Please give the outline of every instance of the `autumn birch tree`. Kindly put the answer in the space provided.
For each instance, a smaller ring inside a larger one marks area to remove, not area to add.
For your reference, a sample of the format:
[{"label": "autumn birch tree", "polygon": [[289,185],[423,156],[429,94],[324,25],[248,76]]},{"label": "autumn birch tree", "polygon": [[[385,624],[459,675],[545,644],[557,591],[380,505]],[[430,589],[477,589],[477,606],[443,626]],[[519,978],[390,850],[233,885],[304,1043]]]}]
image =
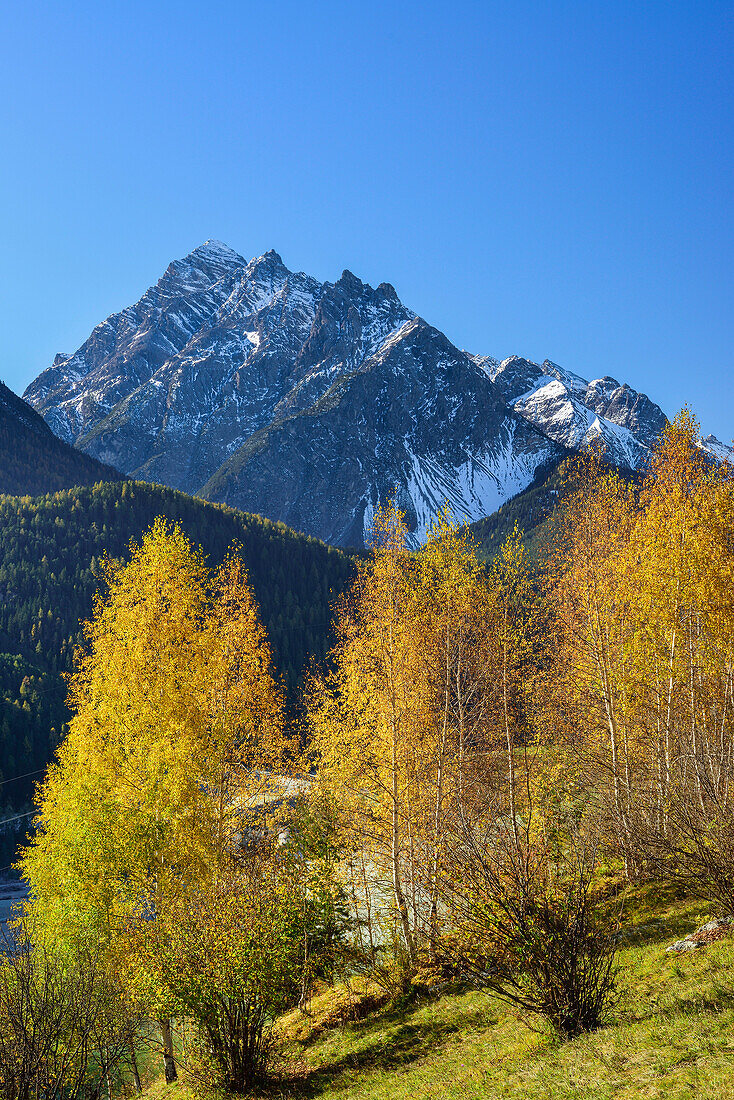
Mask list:
[{"label": "autumn birch tree", "polygon": [[352,591],[342,602],[337,613],[337,643],[333,653],[333,672],[312,684],[309,693],[309,718],[321,786],[340,808],[342,825],[356,848],[363,846],[372,868],[391,897],[405,954],[410,965],[416,954],[416,921],[410,906],[411,854],[411,806],[416,797],[414,760],[411,753],[423,704],[423,685],[416,671],[408,611],[414,582],[414,563],[406,547],[407,531],[402,516],[392,504],[376,515],[371,557],[361,568]]},{"label": "autumn birch tree", "polygon": [[106,592],[98,595],[71,681],[69,699],[73,713],[69,733],[39,792],[38,834],[24,854],[23,870],[31,885],[35,922],[53,945],[81,941],[100,946],[125,978],[127,989],[160,1019],[167,1081],[176,1077],[168,1013],[175,1007],[154,973],[137,964],[133,931],[148,928],[172,903],[215,876],[247,810],[282,759],[282,700],[271,675],[269,653],[241,561],[233,555],[211,580],[199,551],[193,549],[179,528],[160,520],[131,551],[130,563],[105,562]]},{"label": "autumn birch tree", "polygon": [[[433,956],[440,917],[438,883],[443,871],[448,825],[464,786],[471,783],[487,741],[495,738],[495,725],[514,748],[515,731],[508,726],[509,690],[505,679],[504,709],[495,715],[498,683],[502,683],[502,635],[506,674],[510,639],[508,620],[499,628],[495,615],[501,606],[467,536],[446,514],[437,518],[423,547],[411,556],[406,549],[403,518],[393,506],[378,515],[373,552],[339,614],[333,673],[312,686],[310,717],[318,759],[318,782],[342,809],[342,818],[356,850],[363,849],[354,866],[369,865],[371,877],[387,882],[409,964],[414,963],[424,938]],[[370,893],[365,875],[359,889]]]},{"label": "autumn birch tree", "polygon": [[[732,772],[732,686],[734,614],[732,583],[734,579],[734,491],[731,469],[715,463],[697,447],[698,425],[685,409],[664,432],[640,495],[640,510],[621,566],[628,578],[631,631],[629,643],[635,718],[641,734],[656,749],[646,793],[640,784],[639,801],[649,808],[643,837],[656,837],[665,849],[683,845],[675,859],[685,864],[697,849],[707,863],[719,859],[722,867],[730,859],[733,832],[729,785]],[[728,832],[727,854],[716,850]],[[726,890],[734,891],[733,876]]]},{"label": "autumn birch tree", "polygon": [[608,790],[611,797],[609,820],[630,872],[634,863],[630,818],[633,797],[632,778],[634,751],[630,736],[628,679],[625,669],[629,631],[624,574],[619,565],[629,540],[635,512],[631,488],[616,472],[610,471],[593,454],[581,458],[573,474],[573,491],[569,494],[556,530],[552,556],[546,564],[544,598],[547,604],[546,664],[536,717],[551,741],[565,741],[595,780],[601,806]]}]

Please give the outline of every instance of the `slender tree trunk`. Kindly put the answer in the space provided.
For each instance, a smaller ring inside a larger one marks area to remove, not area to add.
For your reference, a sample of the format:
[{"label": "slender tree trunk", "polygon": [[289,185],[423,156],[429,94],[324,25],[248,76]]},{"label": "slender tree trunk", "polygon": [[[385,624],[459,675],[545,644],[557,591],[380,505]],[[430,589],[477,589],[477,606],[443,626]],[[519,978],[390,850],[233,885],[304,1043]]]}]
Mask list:
[{"label": "slender tree trunk", "polygon": [[130,1055],[130,1062],[132,1070],[135,1089],[138,1093],[142,1093],[142,1084],[139,1072],[135,1050],[134,1039],[131,1038],[129,1045]]},{"label": "slender tree trunk", "polygon": [[393,891],[402,929],[404,940],[409,958],[412,962],[414,954],[413,940],[410,926],[409,913],[402,885],[400,862],[400,827],[398,793],[397,758],[395,738],[393,734],[392,769],[392,812],[391,845],[391,863]]},{"label": "slender tree trunk", "polygon": [[400,862],[401,849],[400,830],[400,809],[398,775],[398,730],[393,622],[389,624],[388,643],[388,667],[391,713],[390,717],[391,725],[391,867],[393,891],[408,956],[411,964],[414,958],[414,947],[408,909],[403,889]]},{"label": "slender tree trunk", "polygon": [[[672,613],[673,626],[668,659],[668,673],[666,715],[664,732],[665,740],[665,769],[666,793],[670,789],[671,779],[671,766],[672,750],[671,737],[673,717],[673,706],[675,679],[675,662],[677,639],[677,625],[679,620],[681,597],[681,561],[679,556],[676,562],[677,572],[675,598]],[[669,826],[667,809],[666,809],[663,822],[663,831],[666,836]],[[681,534],[680,547],[681,553],[685,535]]]},{"label": "slender tree trunk", "polygon": [[159,1021],[163,1045],[164,1067],[165,1079],[166,1083],[172,1083],[178,1079],[178,1075],[175,1062],[170,1019],[164,1018]]},{"label": "slender tree trunk", "polygon": [[509,708],[508,661],[508,653],[509,641],[508,636],[509,624],[508,626],[509,616],[506,606],[503,613],[502,666],[503,716],[505,729],[508,769],[509,801],[509,808],[513,838],[516,850],[519,856],[520,850],[519,832],[517,821],[516,788],[514,750],[510,721]]},{"label": "slender tree trunk", "polygon": [[693,760],[696,787],[700,811],[704,813],[704,802],[701,778],[701,768],[703,764],[703,756],[697,734],[697,716],[695,682],[695,666],[693,636],[693,616],[689,615],[689,664],[690,686],[690,704],[691,748]]},{"label": "slender tree trunk", "polygon": [[671,729],[673,717],[673,701],[675,681],[674,674],[674,665],[677,636],[677,632],[674,627],[670,644],[668,678],[665,729],[665,753],[666,783],[669,787],[671,779],[671,762],[672,756]]},{"label": "slender tree trunk", "polygon": [[658,797],[656,827],[661,830],[665,810],[664,803],[666,795],[664,785],[664,759],[662,717],[662,698],[661,675],[659,661],[655,658],[655,695],[656,717],[656,732],[657,736],[656,751]]},{"label": "slender tree trunk", "polygon": [[626,875],[630,877],[633,869],[627,816],[622,803],[620,763],[619,758],[619,739],[614,699],[608,661],[608,641],[604,636],[599,605],[598,595],[595,590],[593,597],[592,642],[596,649],[596,661],[600,677],[601,688],[610,741],[615,813],[618,820],[623,842],[623,854]]},{"label": "slender tree trunk", "polygon": [[725,737],[728,700],[734,701],[734,691],[732,685],[732,667],[727,665],[727,675],[725,683],[724,698],[720,728],[720,759],[723,773],[720,778],[718,792],[724,808],[728,808],[730,778],[732,770],[732,739],[729,735],[725,748]]},{"label": "slender tree trunk", "polygon": [[441,849],[441,820],[443,800],[444,766],[448,733],[448,722],[451,672],[450,667],[450,653],[449,630],[447,625],[446,636],[445,662],[444,707],[441,740],[437,763],[436,788],[433,829],[434,833],[434,846],[432,863],[430,888],[431,892],[429,926],[429,956],[432,961],[436,958],[438,913],[438,884]]},{"label": "slender tree trunk", "polygon": [[363,885],[365,896],[366,914],[367,926],[369,938],[371,957],[374,958],[375,952],[375,945],[373,931],[371,893],[368,882],[366,872],[366,868],[364,860],[364,854],[362,851],[361,856],[361,864]]},{"label": "slender tree trunk", "polygon": [[459,754],[458,795],[460,802],[463,802],[464,788],[465,729],[465,717],[464,694],[462,688],[462,663],[463,647],[460,641],[458,650],[455,681],[458,712],[458,742]]}]

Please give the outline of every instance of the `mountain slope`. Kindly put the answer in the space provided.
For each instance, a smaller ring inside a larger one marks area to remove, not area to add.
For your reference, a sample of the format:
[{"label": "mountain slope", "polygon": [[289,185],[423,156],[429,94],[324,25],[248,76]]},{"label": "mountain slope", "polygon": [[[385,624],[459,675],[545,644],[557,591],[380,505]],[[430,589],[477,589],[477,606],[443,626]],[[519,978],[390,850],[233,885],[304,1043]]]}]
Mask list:
[{"label": "mountain slope", "polygon": [[342,375],[315,404],[274,423],[249,439],[201,489],[203,496],[267,513],[272,510],[298,529],[319,530],[327,541],[340,545],[359,544],[365,539],[378,501],[394,491],[418,542],[423,539],[432,517],[447,501],[459,516],[486,515],[530,481],[539,462],[559,457],[562,450],[509,414],[482,371],[439,332],[417,318],[407,323],[354,371]]},{"label": "mountain slope", "polygon": [[29,405],[0,382],[0,493],[19,494],[35,494],[51,492],[77,485],[89,485],[102,481],[122,480],[118,472],[58,439],[40,415]]},{"label": "mountain slope", "polygon": [[29,386],[25,396],[64,440],[137,478],[158,482],[275,518],[341,546],[364,543],[376,505],[394,493],[406,515],[416,544],[424,537],[431,515],[448,501],[458,517],[469,522],[485,516],[532,482],[536,470],[601,438],[615,464],[634,466],[643,462],[666,417],[649,399],[611,378],[589,383],[547,361],[541,366],[515,356],[503,361],[467,354],[403,305],[388,282],[372,289],[347,270],[334,284],[289,271],[273,250],[249,262],[223,244],[210,241],[174,263],[137,303],[101,323],[73,356],[61,356]]},{"label": "mountain slope", "polygon": [[505,503],[493,514],[469,525],[467,529],[476,548],[477,555],[483,562],[490,562],[500,550],[503,543],[517,530],[532,561],[542,547],[546,522],[563,502],[568,487],[569,463],[573,462],[573,456],[558,463],[539,468],[531,485]]}]

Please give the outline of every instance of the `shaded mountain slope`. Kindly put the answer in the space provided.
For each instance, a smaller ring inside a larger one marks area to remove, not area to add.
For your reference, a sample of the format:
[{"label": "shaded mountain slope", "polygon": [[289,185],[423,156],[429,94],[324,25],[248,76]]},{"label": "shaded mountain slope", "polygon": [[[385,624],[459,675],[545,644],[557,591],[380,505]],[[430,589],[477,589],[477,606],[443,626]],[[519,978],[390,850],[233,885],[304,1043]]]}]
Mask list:
[{"label": "shaded mountain slope", "polygon": [[0,382],[0,493],[37,495],[79,485],[91,485],[101,481],[119,481],[123,477],[118,471],[60,440],[36,411]]}]

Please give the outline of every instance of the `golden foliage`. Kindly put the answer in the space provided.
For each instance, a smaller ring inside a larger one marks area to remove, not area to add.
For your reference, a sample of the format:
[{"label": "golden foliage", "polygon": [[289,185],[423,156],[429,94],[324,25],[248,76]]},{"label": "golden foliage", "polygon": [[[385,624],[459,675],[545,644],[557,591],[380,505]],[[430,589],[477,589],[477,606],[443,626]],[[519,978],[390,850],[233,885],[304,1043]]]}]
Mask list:
[{"label": "golden foliage", "polygon": [[78,654],[69,695],[74,714],[68,736],[39,793],[39,831],[23,857],[23,870],[31,885],[36,921],[56,943],[88,937],[115,954],[128,950],[127,932],[140,915],[151,919],[188,890],[216,877],[243,829],[248,812],[260,811],[284,762],[283,702],[270,670],[270,653],[242,562],[234,553],[212,577],[179,528],[159,520],[132,551],[128,565],[105,561],[106,592],[97,597],[94,616],[85,628],[86,648]]}]

